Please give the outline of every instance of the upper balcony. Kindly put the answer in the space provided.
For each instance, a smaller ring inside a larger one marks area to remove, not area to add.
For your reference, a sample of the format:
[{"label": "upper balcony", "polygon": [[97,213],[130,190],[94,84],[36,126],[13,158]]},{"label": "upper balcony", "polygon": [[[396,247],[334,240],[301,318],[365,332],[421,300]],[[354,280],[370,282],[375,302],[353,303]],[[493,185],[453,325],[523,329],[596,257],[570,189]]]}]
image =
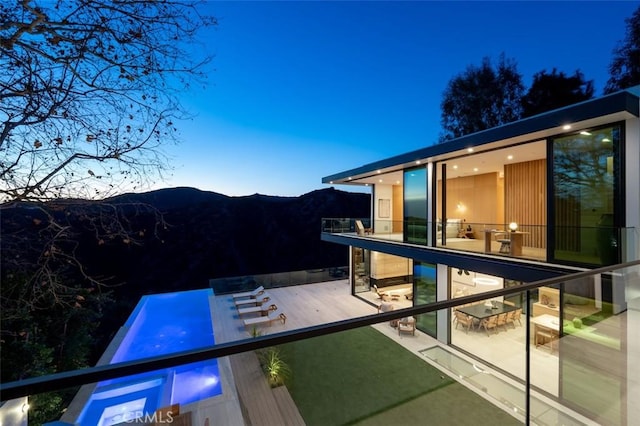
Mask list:
[{"label": "upper balcony", "polygon": [[[592,227],[555,227],[551,229],[542,225],[483,223],[472,223],[461,220],[449,219],[443,233],[442,224],[422,221],[407,221],[373,220],[366,218],[322,218],[322,232],[354,238],[353,245],[358,246],[357,239],[365,239],[390,241],[429,247],[435,247],[459,251],[553,263],[574,264],[597,266],[617,263],[619,255],[623,261],[632,261],[637,259],[638,255],[632,247],[636,247],[637,229],[629,227],[625,228],[603,225]],[[553,249],[550,249],[549,240],[553,240]]]}]

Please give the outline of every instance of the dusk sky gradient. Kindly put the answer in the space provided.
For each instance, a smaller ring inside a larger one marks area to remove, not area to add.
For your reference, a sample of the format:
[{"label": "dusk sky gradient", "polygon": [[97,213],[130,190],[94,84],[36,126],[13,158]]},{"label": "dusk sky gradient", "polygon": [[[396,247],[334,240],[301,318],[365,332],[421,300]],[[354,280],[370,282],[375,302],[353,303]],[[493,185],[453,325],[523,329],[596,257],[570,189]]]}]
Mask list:
[{"label": "dusk sky gradient", "polygon": [[234,196],[255,194],[296,196],[324,187],[322,177],[436,143],[440,133],[440,102],[448,81],[471,64],[478,66],[486,55],[495,63],[502,52],[516,61],[526,87],[530,86],[534,72],[556,68],[570,75],[579,68],[587,79],[592,79],[599,97],[606,82],[613,49],[625,37],[625,21],[639,5],[638,1],[598,2],[212,2],[206,3],[206,10],[218,18],[219,25],[206,33],[207,44],[214,56],[206,89],[184,94],[183,103],[196,118],[177,123],[184,142],[168,150],[175,168],[172,176],[153,187],[189,186]]}]

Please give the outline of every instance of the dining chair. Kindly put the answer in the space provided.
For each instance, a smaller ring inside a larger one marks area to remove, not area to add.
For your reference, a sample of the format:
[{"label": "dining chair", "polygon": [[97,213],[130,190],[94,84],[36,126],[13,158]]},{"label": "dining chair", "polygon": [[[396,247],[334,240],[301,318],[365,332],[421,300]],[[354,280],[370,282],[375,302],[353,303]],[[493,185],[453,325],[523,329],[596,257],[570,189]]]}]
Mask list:
[{"label": "dining chair", "polygon": [[515,326],[515,322],[516,320],[521,327],[522,325],[521,320],[522,312],[523,314],[523,310],[522,308],[518,308],[514,313],[513,317],[514,319],[514,328]]},{"label": "dining chair", "polygon": [[506,332],[507,318],[508,313],[501,313],[497,315],[496,323],[496,327],[504,327]]},{"label": "dining chair", "polygon": [[497,315],[493,315],[491,316],[486,318],[482,320],[479,326],[484,328],[487,333],[487,337],[488,336],[490,335],[489,330],[491,329],[495,329],[497,326]]},{"label": "dining chair", "polygon": [[461,312],[457,311],[455,312],[456,324],[455,329],[457,329],[458,325],[461,325],[465,330],[468,334],[469,329],[473,327],[473,318]]}]

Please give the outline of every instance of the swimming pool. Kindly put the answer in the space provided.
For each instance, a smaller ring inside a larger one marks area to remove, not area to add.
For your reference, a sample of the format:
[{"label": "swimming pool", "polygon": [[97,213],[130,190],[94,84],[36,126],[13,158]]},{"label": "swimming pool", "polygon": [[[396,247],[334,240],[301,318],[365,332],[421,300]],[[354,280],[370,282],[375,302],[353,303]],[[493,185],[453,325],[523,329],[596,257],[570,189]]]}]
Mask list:
[{"label": "swimming pool", "polygon": [[[209,360],[151,372],[100,382],[85,405],[76,424],[106,426],[125,422],[147,415],[152,415],[157,409],[175,404],[183,405],[222,394],[217,360]],[[112,364],[207,347],[215,344],[209,301],[214,291],[206,289],[146,296],[142,298],[125,324],[126,332],[109,363]]]}]

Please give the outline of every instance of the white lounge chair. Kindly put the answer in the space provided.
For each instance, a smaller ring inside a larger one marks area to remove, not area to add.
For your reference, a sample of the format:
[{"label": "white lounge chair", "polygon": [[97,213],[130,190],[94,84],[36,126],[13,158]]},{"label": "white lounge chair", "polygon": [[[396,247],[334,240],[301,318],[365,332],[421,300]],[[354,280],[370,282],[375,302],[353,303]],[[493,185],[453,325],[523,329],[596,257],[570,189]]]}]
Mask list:
[{"label": "white lounge chair", "polygon": [[266,324],[270,325],[274,321],[281,320],[284,325],[287,318],[284,313],[278,313],[276,309],[271,311],[269,311],[268,315],[253,318],[245,319],[243,320],[245,327],[249,326],[253,326],[262,324]]},{"label": "white lounge chair", "polygon": [[232,297],[235,301],[235,299],[246,298],[255,298],[264,293],[265,291],[264,286],[260,286],[255,289],[254,290],[240,293],[233,294]]},{"label": "white lounge chair", "polygon": [[271,311],[277,310],[277,305],[273,304],[266,306],[266,304],[261,304],[263,305],[249,307],[238,309],[239,316],[255,313],[259,313],[262,315],[267,315]]},{"label": "white lounge chair", "polygon": [[260,306],[270,300],[270,296],[266,293],[264,293],[257,298],[247,299],[236,300],[235,303],[236,308],[241,309],[239,308],[244,308],[252,306]]}]

